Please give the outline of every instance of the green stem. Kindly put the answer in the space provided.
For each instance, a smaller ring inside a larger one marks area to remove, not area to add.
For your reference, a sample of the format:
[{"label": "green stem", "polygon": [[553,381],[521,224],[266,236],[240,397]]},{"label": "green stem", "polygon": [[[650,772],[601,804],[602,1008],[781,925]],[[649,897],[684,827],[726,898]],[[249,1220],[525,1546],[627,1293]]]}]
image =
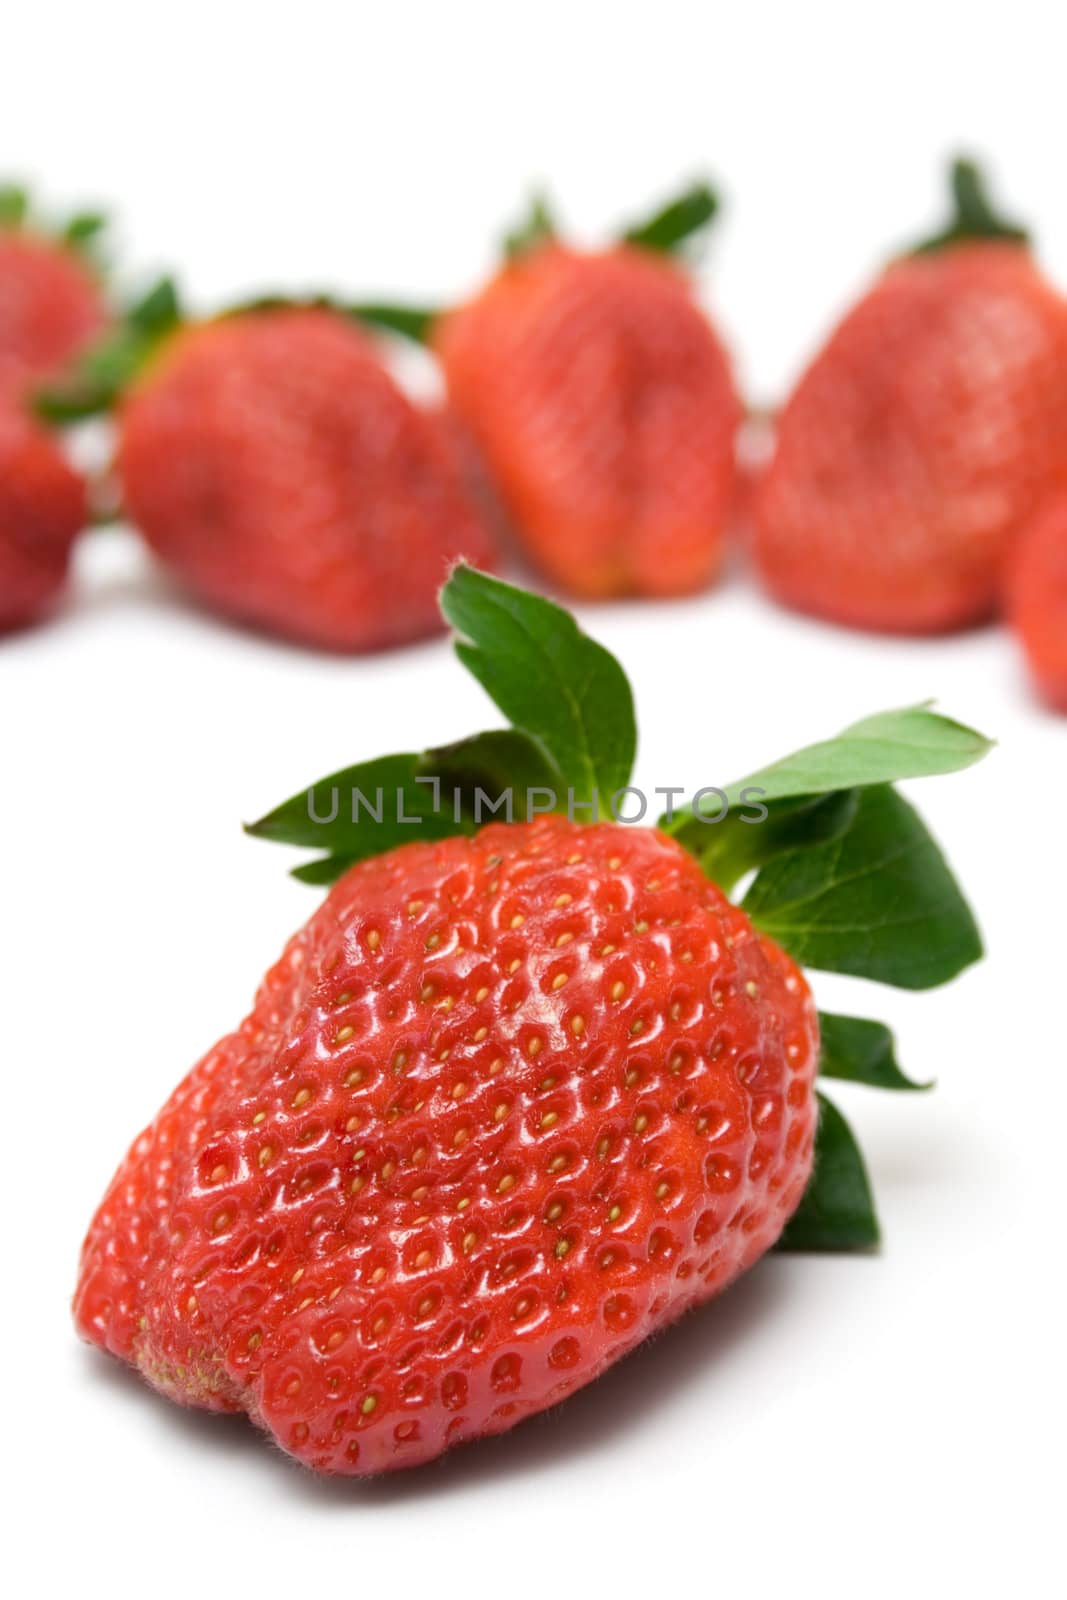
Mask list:
[{"label": "green stem", "polygon": [[947,226],[937,234],[912,248],[914,254],[934,253],[961,243],[983,240],[998,240],[1026,245],[1031,237],[1025,228],[998,213],[991,200],[984,175],[979,166],[969,159],[957,158],[952,163],[949,174],[949,184],[953,214]]}]

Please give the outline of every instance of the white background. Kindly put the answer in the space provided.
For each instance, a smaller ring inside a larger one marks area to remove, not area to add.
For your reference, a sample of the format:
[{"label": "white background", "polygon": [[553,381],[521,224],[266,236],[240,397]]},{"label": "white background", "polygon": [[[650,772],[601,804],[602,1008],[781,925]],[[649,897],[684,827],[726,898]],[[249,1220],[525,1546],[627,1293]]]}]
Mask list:
[{"label": "white background", "polygon": [[[238,634],[186,609],[153,574],[129,535],[110,532],[82,548],[72,608],[50,626],[0,645],[3,811],[0,939],[5,1089],[2,1421],[15,1483],[4,1562],[22,1566],[21,1593],[669,1596],[678,1591],[749,1595],[1053,1594],[1060,1547],[1063,1332],[1056,1295],[1063,1257],[1065,765],[1067,728],[1030,702],[1010,639],[998,631],[920,645],[853,637],[772,611],[739,578],[692,604],[590,610],[583,620],[627,661],[642,710],[641,782],[715,784],[868,711],[931,696],[1002,741],[982,770],[923,786],[920,799],[972,895],[988,935],[989,961],[946,992],[911,998],[818,981],[820,997],[893,1020],[908,1070],[939,1082],[927,1098],[845,1093],[877,1186],[887,1243],[877,1259],[771,1258],[736,1288],[548,1417],[422,1472],[373,1484],[315,1481],[237,1421],[182,1414],[75,1341],[67,1310],[81,1234],[118,1157],[191,1062],[242,1013],[261,972],[314,901],[287,878],[285,853],[242,838],[238,825],[320,773],[384,750],[447,740],[482,723],[485,706],[440,643],[365,663],[322,659]],[[130,276],[174,263],[197,304],[280,285],[448,298],[475,284],[530,179],[545,178],[580,236],[592,239],[706,166],[730,198],[703,280],[754,401],[774,400],[839,310],[890,251],[939,220],[939,164],[959,144],[993,156],[1001,193],[1036,224],[1046,264],[1067,283],[1062,32],[1051,6],[656,5],[148,5],[21,6],[4,18],[0,167],[42,182],[53,202],[115,201]]]}]

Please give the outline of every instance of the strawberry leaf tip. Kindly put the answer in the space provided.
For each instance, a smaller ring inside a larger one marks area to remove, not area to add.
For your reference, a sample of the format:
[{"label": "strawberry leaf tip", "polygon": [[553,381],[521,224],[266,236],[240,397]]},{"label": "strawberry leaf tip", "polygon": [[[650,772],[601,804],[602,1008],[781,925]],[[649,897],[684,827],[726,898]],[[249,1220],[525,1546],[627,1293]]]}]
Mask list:
[{"label": "strawberry leaf tip", "polygon": [[884,1024],[866,1019],[819,1012],[819,1021],[821,1048],[819,1070],[821,1076],[855,1082],[882,1089],[906,1091],[923,1091],[932,1088],[932,1083],[919,1083],[907,1077],[897,1065],[893,1035]]},{"label": "strawberry leaf tip", "polygon": [[546,196],[542,192],[536,191],[530,196],[525,215],[504,237],[502,242],[504,255],[509,260],[515,260],[557,238],[559,231]]},{"label": "strawberry leaf tip", "polygon": [[636,750],[636,727],[632,691],[619,661],[580,629],[571,614],[552,602],[461,564],[455,568],[440,594],[441,610],[458,635],[455,653],[513,725],[534,738],[559,773],[569,794],[560,794],[560,809],[566,809],[568,799],[590,821],[599,813],[599,806],[629,783]]},{"label": "strawberry leaf tip", "polygon": [[719,197],[705,181],[693,184],[645,219],[626,228],[620,236],[621,242],[666,254],[675,253],[704,231],[715,217],[719,209]]},{"label": "strawberry leaf tip", "polygon": [[777,1243],[778,1250],[796,1252],[833,1252],[872,1249],[880,1242],[880,1232],[870,1183],[860,1149],[844,1117],[822,1093],[818,1093],[819,1111],[813,1173],[798,1207]]}]

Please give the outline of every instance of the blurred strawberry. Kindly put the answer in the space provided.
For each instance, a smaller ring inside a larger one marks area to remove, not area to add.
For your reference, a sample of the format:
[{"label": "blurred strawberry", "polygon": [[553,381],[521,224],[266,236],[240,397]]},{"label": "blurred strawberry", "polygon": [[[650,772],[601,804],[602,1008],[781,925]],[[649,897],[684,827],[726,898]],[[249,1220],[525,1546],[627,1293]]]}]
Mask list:
[{"label": "blurred strawberry", "polygon": [[712,327],[694,301],[691,279],[668,254],[711,217],[716,202],[702,187],[685,196],[606,252],[584,254],[558,240],[542,208],[527,231],[511,241],[510,260],[473,301],[440,319],[432,333],[453,404],[483,453],[518,540],[550,578],[572,593],[594,597],[680,594],[699,588],[715,577],[734,480],[734,436],[741,416],[727,358]]},{"label": "blurred strawberry", "polygon": [[1034,265],[1023,231],[995,217],[974,166],[957,161],[952,176],[957,218],[941,236],[893,264],[845,319],[799,384],[781,416],[775,456],[757,497],[755,555],[765,584],[784,603],[856,627],[918,633],[942,631],[982,621],[995,610],[1007,549],[1053,476],[1067,468],[1067,306]]},{"label": "blurred strawberry", "polygon": [[72,543],[88,519],[86,488],[79,476],[73,471],[48,433],[23,413],[14,401],[0,397],[0,633],[33,621],[48,608],[64,585]]},{"label": "blurred strawberry", "polygon": [[54,377],[69,360],[81,354],[108,324],[108,310],[100,278],[87,257],[85,246],[101,225],[101,218],[88,215],[76,217],[55,237],[30,221],[25,192],[11,187],[0,187],[0,392],[24,394],[34,382]]},{"label": "blurred strawberry", "polygon": [[1008,585],[1008,615],[1021,642],[1035,683],[1049,705],[1067,713],[1067,491],[1062,491],[1047,502],[1021,536],[1014,550]]},{"label": "blurred strawberry", "polygon": [[127,512],[154,550],[193,592],[216,610],[265,630],[331,650],[364,651],[399,644],[439,630],[436,593],[451,564],[461,555],[490,566],[493,558],[489,535],[466,490],[454,445],[439,418],[424,414],[399,390],[369,341],[349,318],[325,306],[266,305],[196,325],[181,325],[162,336],[125,392],[119,412],[118,466]]}]

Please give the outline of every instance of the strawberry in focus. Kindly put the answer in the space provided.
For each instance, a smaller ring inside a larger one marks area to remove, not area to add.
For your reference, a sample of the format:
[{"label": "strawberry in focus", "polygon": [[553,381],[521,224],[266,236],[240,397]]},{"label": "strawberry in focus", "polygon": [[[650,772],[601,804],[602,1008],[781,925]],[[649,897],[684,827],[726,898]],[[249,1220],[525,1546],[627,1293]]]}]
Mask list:
[{"label": "strawberry in focus", "polygon": [[416,843],[350,869],[268,976],[250,1018],[206,1057],[130,1153],[90,1231],[78,1294],[78,1325],[175,1399],[220,1409],[245,1408],[291,1452],[322,1471],[371,1473],[430,1459],[455,1442],[496,1432],[558,1400],[685,1309],[714,1295],[775,1241],[804,1191],[812,1160],[817,1032],[810,992],[795,966],[727,902],[683,849],[655,832],[551,817],[433,844]]},{"label": "strawberry in focus", "polygon": [[0,633],[32,623],[50,607],[64,586],[72,544],[88,521],[87,487],[82,479],[67,462],[53,436],[27,416],[17,402],[0,397]]},{"label": "strawberry in focus", "polygon": [[953,176],[958,216],[955,225],[930,245],[895,262],[846,318],[801,380],[781,415],[774,457],[756,498],[755,557],[767,589],[788,605],[856,628],[930,634],[984,621],[996,611],[1008,550],[1053,477],[1067,469],[1067,304],[1037,269],[1021,231],[995,218],[972,165],[957,162]]},{"label": "strawberry in focus", "polygon": [[1054,708],[1067,713],[1067,495],[1061,492],[1044,505],[1023,533],[1014,549],[1007,587],[1007,616],[1023,647],[1033,680],[1046,701]]},{"label": "strawberry in focus", "polygon": [[479,445],[517,541],[540,569],[569,593],[587,597],[679,595],[706,586],[716,575],[734,483],[734,441],[741,414],[727,357],[714,330],[695,302],[692,283],[680,265],[637,237],[598,254],[584,254],[543,233],[524,243],[474,300],[440,319],[431,339],[445,374],[451,402]]},{"label": "strawberry in focus", "polygon": [[0,394],[25,396],[34,384],[56,377],[68,363],[85,352],[107,327],[110,316],[100,277],[69,238],[53,237],[27,220],[26,198],[19,190],[0,188]]},{"label": "strawberry in focus", "polygon": [[[921,707],[871,718],[732,787],[721,831],[692,802],[651,827],[620,824],[613,799],[628,793],[636,736],[631,691],[619,664],[552,603],[460,566],[441,592],[459,656],[512,723],[441,749],[370,760],[302,791],[248,829],[258,837],[330,852],[295,870],[305,882],[334,887],[264,980],[250,1015],[194,1068],[126,1156],[88,1230],[74,1305],[78,1329],[179,1403],[246,1413],[297,1459],[319,1471],[363,1475],[419,1464],[460,1442],[496,1433],[562,1399],[686,1310],[713,1297],[777,1242],[790,1249],[867,1249],[879,1236],[863,1162],[842,1117],[815,1087],[815,1071],[883,1088],[917,1089],[896,1067],[889,1031],[868,1020],[817,1014],[791,942],[815,965],[916,989],[947,981],[982,953],[974,922],[933,842],[891,779],[961,769],[985,752],[982,737]],[[483,823],[480,799],[493,796],[509,820]],[[747,826],[746,805],[765,794],[763,827]],[[723,892],[756,872],[742,907]]]},{"label": "strawberry in focus", "polygon": [[154,550],[193,594],[224,615],[294,640],[336,651],[372,651],[420,638],[440,628],[435,596],[451,562],[462,555],[488,566],[494,558],[488,533],[466,490],[450,439],[438,419],[424,414],[398,389],[371,343],[351,321],[327,308],[278,308],[246,311],[174,332],[161,341],[125,394],[119,413],[118,469],[128,515]]}]

